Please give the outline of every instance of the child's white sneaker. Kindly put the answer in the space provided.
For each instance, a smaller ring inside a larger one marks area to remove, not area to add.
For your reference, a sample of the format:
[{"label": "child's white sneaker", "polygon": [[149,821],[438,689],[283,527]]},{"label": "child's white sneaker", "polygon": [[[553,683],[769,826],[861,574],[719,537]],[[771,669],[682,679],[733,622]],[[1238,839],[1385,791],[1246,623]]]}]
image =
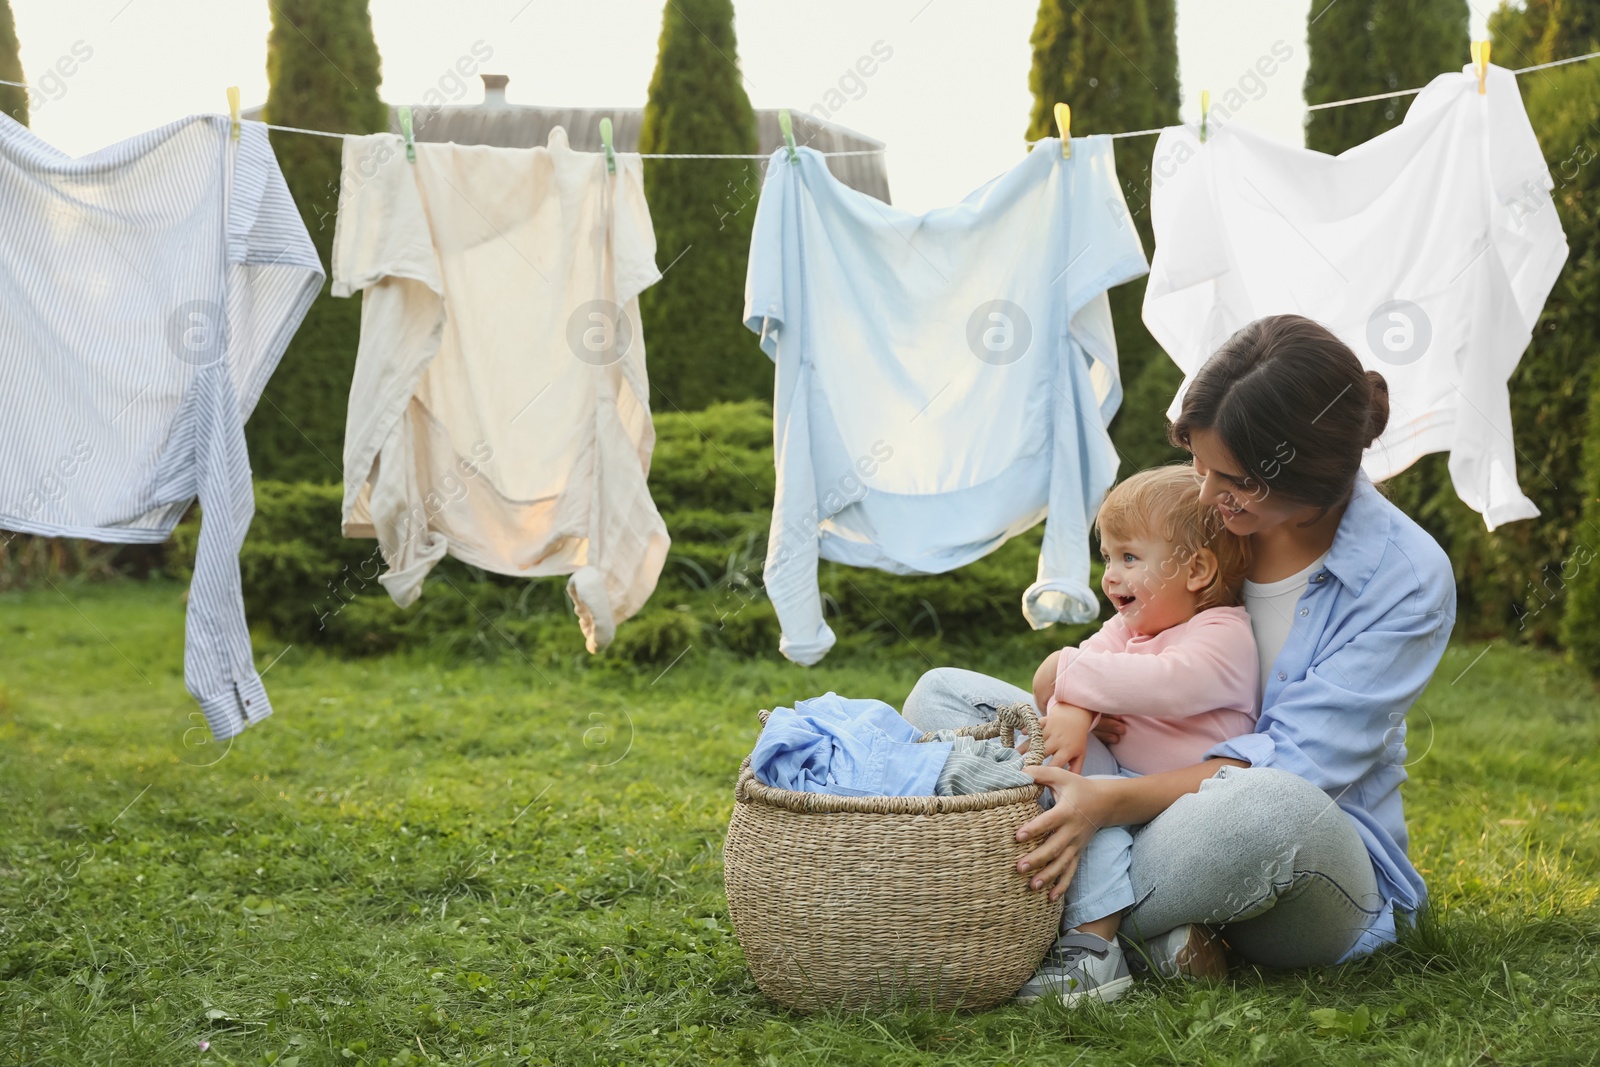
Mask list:
[{"label": "child's white sneaker", "polygon": [[1133,982],[1122,949],[1115,940],[1108,941],[1092,933],[1073,931],[1061,936],[1033,976],[1017,993],[1015,998],[1018,1003],[1030,1003],[1048,997],[1056,998],[1065,1006],[1071,1007],[1087,998],[1108,1002],[1118,999]]}]

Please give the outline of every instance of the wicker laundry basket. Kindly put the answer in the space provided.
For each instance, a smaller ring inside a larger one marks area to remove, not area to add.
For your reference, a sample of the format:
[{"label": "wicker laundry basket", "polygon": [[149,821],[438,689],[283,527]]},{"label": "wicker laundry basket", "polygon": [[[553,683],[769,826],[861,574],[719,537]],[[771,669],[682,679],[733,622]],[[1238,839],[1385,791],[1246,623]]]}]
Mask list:
[{"label": "wicker laundry basket", "polygon": [[[803,793],[766,786],[756,779],[747,758],[741,766],[724,854],[726,889],[733,926],[759,988],[777,1003],[802,1012],[831,1007],[854,1009],[914,1004],[942,1010],[987,1008],[1006,1000],[1029,978],[1057,936],[1064,903],[1030,888],[1015,863],[1039,842],[1018,843],[1014,832],[1038,813],[1038,785],[951,797],[849,797]],[[997,721],[960,732],[1012,742],[1016,728],[1037,740],[1039,722],[1030,704],[1000,707]],[[1026,757],[1028,765],[1039,764],[1041,745],[1035,741]]]}]

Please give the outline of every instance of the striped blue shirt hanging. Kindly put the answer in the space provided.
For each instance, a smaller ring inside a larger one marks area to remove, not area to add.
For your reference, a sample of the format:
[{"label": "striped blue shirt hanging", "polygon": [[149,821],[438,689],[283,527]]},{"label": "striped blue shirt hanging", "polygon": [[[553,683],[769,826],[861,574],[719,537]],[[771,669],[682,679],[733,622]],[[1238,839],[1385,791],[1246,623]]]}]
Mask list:
[{"label": "striped blue shirt hanging", "polygon": [[238,552],[253,515],[253,493],[243,425],[323,281],[323,270],[275,161],[264,126],[246,122],[235,141],[225,116],[189,117],[77,159],[64,155],[6,116],[0,116],[0,471],[0,529],[120,543],[161,543],[197,497],[204,513],[188,607],[185,681],[217,739],[231,737],[272,710],[253,662],[242,600]]}]

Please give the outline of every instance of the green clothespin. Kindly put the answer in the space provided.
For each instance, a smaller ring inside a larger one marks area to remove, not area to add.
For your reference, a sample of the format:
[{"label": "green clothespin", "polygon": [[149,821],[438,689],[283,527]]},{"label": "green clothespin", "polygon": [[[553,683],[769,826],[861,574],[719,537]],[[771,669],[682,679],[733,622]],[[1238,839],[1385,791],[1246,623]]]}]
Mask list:
[{"label": "green clothespin", "polygon": [[616,168],[613,141],[613,126],[610,117],[604,117],[599,120],[599,129],[605,155],[608,174],[616,174]]},{"label": "green clothespin", "polygon": [[790,162],[796,162],[798,159],[790,112],[788,109],[780,109],[778,115],[780,127],[788,150],[788,155]]},{"label": "green clothespin", "polygon": [[398,111],[398,118],[405,144],[408,161],[414,163],[416,158],[414,141],[413,118],[412,109],[408,106],[399,106]]},{"label": "green clothespin", "polygon": [[1201,103],[1200,142],[1205,143],[1207,139],[1208,127],[1208,117],[1210,102],[1210,95],[1209,90],[1202,90],[1200,95]]}]

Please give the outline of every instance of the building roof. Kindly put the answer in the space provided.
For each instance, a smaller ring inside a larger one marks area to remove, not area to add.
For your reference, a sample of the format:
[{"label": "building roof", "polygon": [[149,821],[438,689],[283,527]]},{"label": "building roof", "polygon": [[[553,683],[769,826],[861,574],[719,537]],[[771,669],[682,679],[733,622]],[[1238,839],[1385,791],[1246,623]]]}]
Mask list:
[{"label": "building roof", "polygon": [[[414,138],[419,141],[529,148],[546,145],[551,128],[563,126],[573,150],[601,151],[598,121],[609,116],[613,125],[613,145],[616,151],[637,152],[643,108],[566,108],[490,103],[478,105],[452,105],[413,108]],[[790,111],[796,143],[809,146],[821,152],[880,150],[877,155],[828,157],[829,168],[839,180],[886,203],[890,201],[882,142],[802,112]],[[776,109],[756,110],[758,152],[768,156],[784,143]],[[396,107],[390,107],[390,132],[400,133]],[[765,165],[759,160],[748,161],[758,171]]]},{"label": "building roof", "polygon": [[[413,130],[416,141],[528,148],[547,145],[550,130],[558,125],[565,128],[571,148],[581,151],[601,151],[598,122],[608,116],[613,122],[613,145],[617,151],[636,152],[643,116],[643,108],[564,108],[509,104],[505,98],[506,76],[485,74],[485,103],[468,105],[413,106]],[[879,150],[875,155],[828,157],[828,167],[840,181],[885,203],[890,202],[883,142],[802,111],[790,111],[796,143],[824,152]],[[756,109],[758,152],[768,156],[783,144],[777,109]],[[390,105],[390,131],[399,134],[398,107]],[[245,110],[242,117],[259,119],[261,107]],[[759,176],[765,163],[751,159],[751,166]]]}]

